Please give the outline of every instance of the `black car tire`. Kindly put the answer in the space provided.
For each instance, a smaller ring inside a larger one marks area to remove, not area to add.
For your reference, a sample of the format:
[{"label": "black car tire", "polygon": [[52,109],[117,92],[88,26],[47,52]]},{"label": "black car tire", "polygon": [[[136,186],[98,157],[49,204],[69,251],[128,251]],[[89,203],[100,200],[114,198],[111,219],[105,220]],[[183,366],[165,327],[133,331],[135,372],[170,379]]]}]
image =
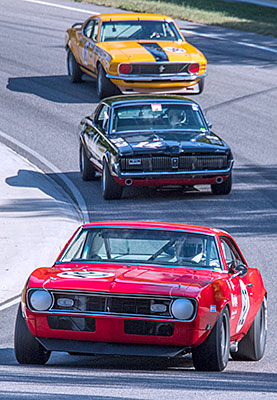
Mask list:
[{"label": "black car tire", "polygon": [[105,200],[120,199],[122,195],[122,193],[123,187],[117,183],[111,175],[107,164],[104,160],[103,166],[103,170],[101,182],[102,184],[102,193]]},{"label": "black car tire", "polygon": [[239,361],[256,361],[260,360],[263,356],[265,351],[267,330],[266,332],[266,300],[264,299],[262,304],[252,324],[244,338],[238,343],[238,352],[231,352],[232,360]]},{"label": "black car tire", "polygon": [[83,74],[77,62],[76,61],[72,52],[70,49],[68,49],[67,54],[67,66],[68,74],[69,78],[72,83],[77,83],[82,81],[82,76]]},{"label": "black car tire", "polygon": [[202,77],[198,83],[199,87],[199,91],[198,94],[201,94],[203,92],[205,84],[205,77],[203,77],[203,79]]},{"label": "black car tire", "polygon": [[225,307],[220,314],[216,323],[206,340],[199,346],[193,349],[192,354],[193,362],[194,366],[197,371],[220,371],[224,370],[227,365],[229,357],[230,347],[230,328],[229,311],[227,307]]},{"label": "black car tire", "polygon": [[18,308],[17,316],[16,321],[14,339],[14,348],[15,354],[17,361],[21,364],[38,364],[42,365],[46,363],[49,358],[51,353],[43,348],[43,347],[30,332],[24,319],[22,314],[21,303]]},{"label": "black car tire", "polygon": [[97,74],[97,94],[100,99],[114,95],[116,92],[116,88],[114,84],[106,77],[106,74],[104,69],[101,64],[99,64]]},{"label": "black car tire", "polygon": [[80,172],[83,180],[86,181],[94,180],[96,177],[96,171],[92,164],[88,158],[84,147],[82,143],[80,142],[79,156],[79,160]]},{"label": "black car tire", "polygon": [[226,180],[221,183],[217,184],[212,184],[211,187],[212,193],[216,195],[226,195],[230,193],[232,189],[232,173],[230,173],[230,174]]}]

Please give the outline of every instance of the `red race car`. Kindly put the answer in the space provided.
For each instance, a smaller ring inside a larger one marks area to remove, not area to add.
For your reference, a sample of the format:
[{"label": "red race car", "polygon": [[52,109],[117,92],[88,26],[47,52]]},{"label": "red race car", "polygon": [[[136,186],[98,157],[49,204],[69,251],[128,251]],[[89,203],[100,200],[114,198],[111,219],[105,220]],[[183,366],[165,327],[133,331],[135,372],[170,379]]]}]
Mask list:
[{"label": "red race car", "polygon": [[82,225],[69,241],[52,267],[36,269],[30,276],[23,290],[22,301],[18,310],[15,331],[15,355],[20,364],[45,364],[52,351],[98,355],[127,355],[161,357],[181,357],[191,352],[195,370],[221,371],[226,367],[230,352],[233,360],[260,360],[264,354],[266,341],[266,293],[260,273],[256,268],[250,268],[232,237],[225,232],[217,229],[169,223],[122,221],[104,222]]}]

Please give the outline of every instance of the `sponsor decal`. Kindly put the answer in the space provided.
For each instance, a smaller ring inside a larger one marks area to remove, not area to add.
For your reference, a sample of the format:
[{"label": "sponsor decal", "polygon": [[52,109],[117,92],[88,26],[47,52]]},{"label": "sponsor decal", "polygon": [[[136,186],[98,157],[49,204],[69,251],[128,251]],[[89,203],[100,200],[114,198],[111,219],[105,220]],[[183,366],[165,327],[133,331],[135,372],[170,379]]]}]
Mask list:
[{"label": "sponsor decal", "polygon": [[141,148],[158,148],[163,146],[163,143],[159,141],[160,142],[156,141],[158,142],[140,142],[132,147]]},{"label": "sponsor decal", "polygon": [[[146,49],[155,59],[157,61],[169,61],[168,57],[166,53],[160,45],[156,43],[150,42],[145,42],[141,43],[137,43]],[[164,71],[159,71],[162,72]],[[165,68],[164,66],[163,68]]]},{"label": "sponsor decal", "polygon": [[185,53],[186,51],[186,50],[182,48],[170,47],[165,47],[164,50],[168,52],[179,53]]},{"label": "sponsor decal", "polygon": [[162,105],[160,104],[151,104],[151,108],[153,112],[161,112],[162,110]]},{"label": "sponsor decal", "polygon": [[57,276],[64,278],[68,278],[87,279],[94,279],[105,278],[114,276],[114,274],[112,273],[107,273],[99,271],[92,271],[80,270],[82,271],[77,271],[63,272],[58,274]]},{"label": "sponsor decal", "polygon": [[216,305],[210,305],[210,312],[216,312]]},{"label": "sponsor decal", "polygon": [[249,301],[249,297],[246,286],[245,285],[241,279],[240,281],[241,293],[242,301],[242,305],[241,312],[238,323],[236,331],[238,333],[241,329],[244,324],[249,311],[250,304]]},{"label": "sponsor decal", "polygon": [[[115,139],[110,139],[112,143],[118,147],[121,147],[128,146],[128,144],[124,139],[120,138],[113,138]],[[116,132],[115,128],[113,131],[112,129],[112,133]]]},{"label": "sponsor decal", "polygon": [[237,313],[237,310],[233,310],[235,311],[232,311],[231,315],[231,319],[232,321],[235,317]]},{"label": "sponsor decal", "polygon": [[238,307],[238,302],[237,295],[231,294],[231,299],[233,308],[234,307]]}]

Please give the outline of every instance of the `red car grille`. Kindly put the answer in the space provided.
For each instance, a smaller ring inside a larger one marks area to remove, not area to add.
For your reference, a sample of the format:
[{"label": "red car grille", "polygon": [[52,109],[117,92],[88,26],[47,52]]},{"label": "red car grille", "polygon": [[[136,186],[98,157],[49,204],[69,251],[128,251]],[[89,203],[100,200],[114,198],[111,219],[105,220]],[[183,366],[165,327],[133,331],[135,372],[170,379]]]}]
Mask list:
[{"label": "red car grille", "polygon": [[[109,296],[102,294],[93,294],[89,295],[83,294],[78,294],[66,292],[52,292],[54,299],[53,305],[49,311],[55,312],[94,313],[96,314],[101,313],[119,315],[135,316],[161,318],[173,318],[170,311],[170,305],[173,299],[167,298],[147,298],[132,296]],[[156,304],[163,305],[165,311],[152,311],[150,307]],[[72,300],[72,305],[68,306],[60,305],[64,298]]]}]

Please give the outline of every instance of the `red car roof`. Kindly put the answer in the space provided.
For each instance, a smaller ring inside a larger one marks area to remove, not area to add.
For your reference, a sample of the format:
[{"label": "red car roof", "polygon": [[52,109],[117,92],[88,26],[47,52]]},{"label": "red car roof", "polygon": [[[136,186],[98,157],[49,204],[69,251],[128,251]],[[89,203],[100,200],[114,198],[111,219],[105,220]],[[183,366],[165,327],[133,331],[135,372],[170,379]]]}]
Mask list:
[{"label": "red car roof", "polygon": [[98,226],[113,227],[117,227],[148,228],[170,229],[179,230],[184,230],[193,231],[201,233],[214,234],[212,235],[219,234],[226,234],[226,232],[218,229],[200,226],[183,224],[179,223],[156,222],[150,221],[124,221],[117,220],[119,221],[100,221],[82,225],[84,227],[94,227]]}]

